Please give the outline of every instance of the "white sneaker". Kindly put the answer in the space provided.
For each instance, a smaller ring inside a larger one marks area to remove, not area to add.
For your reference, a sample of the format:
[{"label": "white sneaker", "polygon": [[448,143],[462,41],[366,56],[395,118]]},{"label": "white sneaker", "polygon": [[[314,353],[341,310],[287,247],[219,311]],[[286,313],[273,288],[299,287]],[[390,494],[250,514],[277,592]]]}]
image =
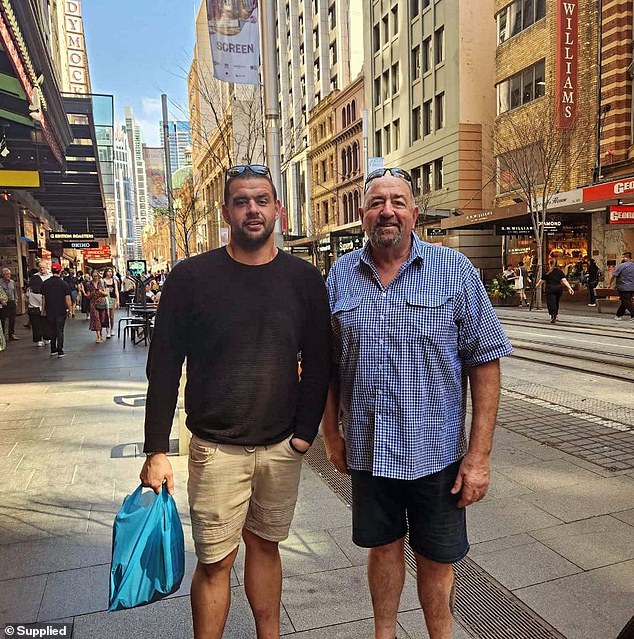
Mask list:
[{"label": "white sneaker", "polygon": [[44,342],[45,341],[41,340],[36,343],[37,348],[38,347],[42,347],[44,346]]},{"label": "white sneaker", "polygon": [[595,307],[597,306],[596,303],[594,304],[588,304],[589,307]]},{"label": "white sneaker", "polygon": [[43,341],[45,342],[43,343],[47,345],[50,344],[50,340],[48,339],[44,339]]}]

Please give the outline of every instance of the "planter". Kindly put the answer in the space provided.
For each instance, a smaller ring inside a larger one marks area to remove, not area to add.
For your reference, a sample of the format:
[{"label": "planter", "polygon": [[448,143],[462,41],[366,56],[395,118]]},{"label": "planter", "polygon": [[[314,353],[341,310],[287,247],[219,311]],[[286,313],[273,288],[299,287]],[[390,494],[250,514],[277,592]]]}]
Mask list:
[{"label": "planter", "polygon": [[489,296],[492,306],[497,307],[515,307],[519,306],[519,296],[517,293],[509,297],[504,298]]}]

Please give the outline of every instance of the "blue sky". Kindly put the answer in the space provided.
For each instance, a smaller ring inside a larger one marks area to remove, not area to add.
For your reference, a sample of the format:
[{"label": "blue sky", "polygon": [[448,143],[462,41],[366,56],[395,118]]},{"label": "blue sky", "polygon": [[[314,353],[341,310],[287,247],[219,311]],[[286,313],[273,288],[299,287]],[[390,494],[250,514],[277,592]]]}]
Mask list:
[{"label": "blue sky", "polygon": [[160,94],[167,93],[170,119],[187,119],[187,93],[186,74],[192,59],[194,40],[194,19],[201,0],[83,0],[82,5],[87,50],[93,92],[115,94],[115,119],[123,123],[125,106],[132,106],[134,114],[142,129],[145,142],[151,146],[159,146],[159,122],[161,118]]}]

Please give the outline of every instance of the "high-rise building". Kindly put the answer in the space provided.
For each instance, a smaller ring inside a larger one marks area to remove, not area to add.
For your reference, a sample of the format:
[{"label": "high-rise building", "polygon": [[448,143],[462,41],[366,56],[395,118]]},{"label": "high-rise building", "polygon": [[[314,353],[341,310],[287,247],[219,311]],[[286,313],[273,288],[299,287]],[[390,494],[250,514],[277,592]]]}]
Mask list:
[{"label": "high-rise building", "polygon": [[123,127],[118,122],[114,134],[114,158],[117,252],[120,259],[117,265],[121,273],[125,272],[127,260],[138,259],[142,256],[135,241],[135,200],[133,190],[133,175],[134,165],[128,141],[128,137]]},{"label": "high-rise building", "polygon": [[206,3],[202,1],[196,20],[196,37],[193,59],[188,75],[189,102],[192,148],[192,178],[195,190],[200,194],[199,205],[206,211],[208,220],[207,231],[208,248],[215,248],[228,242],[228,230],[221,216],[221,206],[223,197],[225,169],[234,164],[265,163],[261,86],[257,85],[236,85],[219,81],[214,78],[206,8]]},{"label": "high-rise building", "polygon": [[[170,159],[172,173],[186,164],[186,149],[191,146],[190,121],[168,121],[168,135],[170,150]],[[161,146],[164,146],[164,131],[163,120],[160,123],[160,134]]]},{"label": "high-rise building", "polygon": [[312,235],[310,205],[312,188],[308,166],[307,150],[309,145],[308,121],[311,110],[333,90],[345,87],[362,72],[363,50],[363,4],[361,0],[277,0],[277,54],[281,112],[282,146],[281,150],[282,170],[282,198],[287,210],[287,236]]},{"label": "high-rise building", "polygon": [[142,134],[138,123],[134,120],[132,107],[125,107],[125,128],[128,139],[128,143],[132,156],[133,167],[132,180],[135,205],[135,244],[137,248],[137,253],[141,253],[141,240],[144,227],[152,222],[153,215],[149,200],[147,184],[146,169],[143,154],[143,143]]},{"label": "high-rise building", "polygon": [[[493,181],[487,178],[485,167],[492,166],[492,136],[490,132],[495,116],[495,25],[491,18],[495,1],[463,2],[458,0],[414,1],[381,1],[368,4],[368,19],[364,31],[366,52],[365,67],[365,90],[369,137],[369,154],[374,164],[404,168],[411,173],[422,214],[421,219],[430,227],[438,227],[440,219],[450,216],[450,210],[466,214],[491,207],[494,194]],[[481,246],[497,241],[480,235],[492,235],[490,231],[471,233],[453,232],[442,242],[464,252],[482,268],[499,268],[499,254],[483,252]]]}]

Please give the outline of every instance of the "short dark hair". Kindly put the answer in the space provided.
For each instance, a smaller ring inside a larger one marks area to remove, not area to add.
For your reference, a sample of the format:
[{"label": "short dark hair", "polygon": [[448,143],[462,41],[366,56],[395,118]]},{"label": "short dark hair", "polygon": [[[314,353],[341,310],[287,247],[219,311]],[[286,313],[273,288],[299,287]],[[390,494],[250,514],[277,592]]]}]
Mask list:
[{"label": "short dark hair", "polygon": [[228,205],[230,191],[229,190],[230,184],[237,180],[254,179],[254,178],[266,180],[270,185],[272,190],[273,198],[276,202],[277,198],[277,193],[276,188],[270,176],[266,175],[262,175],[247,171],[246,171],[234,177],[228,176],[225,181],[223,199],[224,204]]},{"label": "short dark hair", "polygon": [[630,259],[632,258],[632,253],[630,252],[624,252],[622,255],[627,258]]}]

